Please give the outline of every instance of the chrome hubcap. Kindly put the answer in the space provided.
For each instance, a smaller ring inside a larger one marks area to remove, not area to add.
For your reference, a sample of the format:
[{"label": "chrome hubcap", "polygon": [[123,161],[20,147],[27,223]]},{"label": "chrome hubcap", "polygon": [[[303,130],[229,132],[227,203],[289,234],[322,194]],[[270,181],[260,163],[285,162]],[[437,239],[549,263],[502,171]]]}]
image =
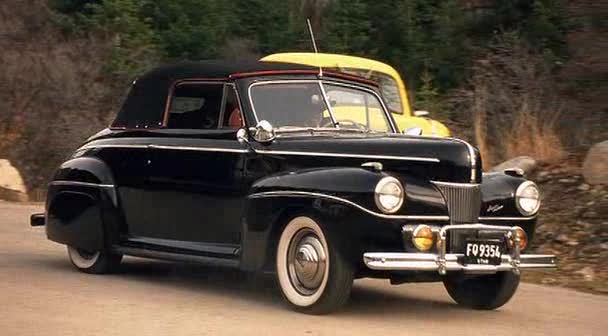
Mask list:
[{"label": "chrome hubcap", "polygon": [[287,261],[290,279],[295,289],[300,293],[304,295],[313,295],[318,289],[324,279],[327,260],[326,253],[321,242],[316,234],[311,229],[303,229],[296,233],[292,239],[289,248]]}]

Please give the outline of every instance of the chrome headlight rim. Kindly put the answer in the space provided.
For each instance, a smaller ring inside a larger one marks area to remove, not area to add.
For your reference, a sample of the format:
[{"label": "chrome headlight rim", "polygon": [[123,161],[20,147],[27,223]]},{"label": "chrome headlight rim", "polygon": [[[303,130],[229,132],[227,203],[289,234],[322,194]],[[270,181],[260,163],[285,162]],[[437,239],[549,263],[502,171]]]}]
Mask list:
[{"label": "chrome headlight rim", "polygon": [[[393,214],[400,210],[404,202],[405,198],[405,190],[402,183],[396,178],[392,176],[385,176],[378,182],[375,188],[374,193],[374,197],[376,205],[383,213],[388,214]],[[381,199],[380,199],[383,193],[383,189],[389,184],[393,184],[397,186],[399,190],[399,200],[397,204],[392,208],[388,208],[383,205]]]},{"label": "chrome headlight rim", "polygon": [[[541,199],[540,190],[537,185],[537,184],[531,181],[525,181],[519,185],[515,193],[515,203],[516,207],[520,213],[525,216],[529,217],[533,216],[537,214],[540,208],[541,204]],[[527,187],[533,187],[537,190],[538,196],[537,204],[532,211],[528,211],[522,208],[520,204],[520,200],[523,192]]]}]

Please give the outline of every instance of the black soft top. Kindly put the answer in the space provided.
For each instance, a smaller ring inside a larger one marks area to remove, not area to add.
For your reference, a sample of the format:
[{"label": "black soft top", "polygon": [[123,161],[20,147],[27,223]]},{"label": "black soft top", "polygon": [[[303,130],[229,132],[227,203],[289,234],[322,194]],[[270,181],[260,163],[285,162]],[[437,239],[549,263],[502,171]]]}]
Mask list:
[{"label": "black soft top", "polygon": [[196,78],[217,79],[227,79],[234,75],[259,72],[278,71],[282,71],[315,70],[315,68],[304,65],[274,62],[248,61],[244,62],[242,61],[234,62],[218,60],[205,60],[207,61],[183,62],[161,66],[154,69],[141,76],[139,80],[154,81],[163,81],[169,79],[173,81],[184,79]]},{"label": "black soft top", "polygon": [[[155,128],[162,127],[163,117],[169,92],[174,84],[182,80],[192,79],[205,80],[225,80],[250,76],[279,74],[316,73],[318,68],[297,64],[255,61],[243,62],[215,60],[185,62],[170,64],[158,67],[144,74],[134,82],[126,99],[111,127],[116,128]],[[348,75],[324,72],[331,76],[347,77],[349,79],[368,83],[366,79]]]}]

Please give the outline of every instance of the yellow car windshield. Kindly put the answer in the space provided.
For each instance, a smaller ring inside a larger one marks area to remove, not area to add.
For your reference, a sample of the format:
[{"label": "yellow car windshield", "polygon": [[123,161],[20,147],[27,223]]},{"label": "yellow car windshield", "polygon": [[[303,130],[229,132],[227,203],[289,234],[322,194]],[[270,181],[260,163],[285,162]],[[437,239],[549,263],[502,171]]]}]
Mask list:
[{"label": "yellow car windshield", "polygon": [[394,113],[403,114],[402,103],[399,89],[396,80],[392,77],[383,73],[371,70],[348,68],[341,68],[337,69],[334,69],[342,72],[370,79],[378,83],[385,102],[389,110]]},{"label": "yellow car windshield", "polygon": [[258,121],[265,120],[269,122],[277,129],[303,128],[324,129],[391,132],[392,128],[386,113],[378,97],[374,94],[366,90],[354,87],[337,84],[324,83],[320,81],[283,81],[281,82],[260,82],[252,84],[250,88],[250,97],[254,108],[254,112]]}]

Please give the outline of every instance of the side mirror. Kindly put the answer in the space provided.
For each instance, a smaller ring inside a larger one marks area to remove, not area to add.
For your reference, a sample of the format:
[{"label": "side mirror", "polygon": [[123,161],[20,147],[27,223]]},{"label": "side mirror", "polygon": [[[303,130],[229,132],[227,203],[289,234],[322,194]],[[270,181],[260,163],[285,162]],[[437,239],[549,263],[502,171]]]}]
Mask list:
[{"label": "side mirror", "polygon": [[428,111],[420,110],[416,110],[418,111],[414,111],[414,116],[419,117],[424,117],[429,116],[430,113]]},{"label": "side mirror", "polygon": [[422,135],[423,131],[422,128],[418,127],[411,127],[401,133],[408,135],[413,135],[418,136]]},{"label": "side mirror", "polygon": [[271,143],[276,137],[275,131],[273,127],[269,122],[265,120],[260,120],[256,126],[254,132],[253,137],[257,142],[262,143]]},{"label": "side mirror", "polygon": [[242,128],[237,131],[236,136],[237,141],[241,144],[248,144],[249,142],[247,131],[246,129]]}]

